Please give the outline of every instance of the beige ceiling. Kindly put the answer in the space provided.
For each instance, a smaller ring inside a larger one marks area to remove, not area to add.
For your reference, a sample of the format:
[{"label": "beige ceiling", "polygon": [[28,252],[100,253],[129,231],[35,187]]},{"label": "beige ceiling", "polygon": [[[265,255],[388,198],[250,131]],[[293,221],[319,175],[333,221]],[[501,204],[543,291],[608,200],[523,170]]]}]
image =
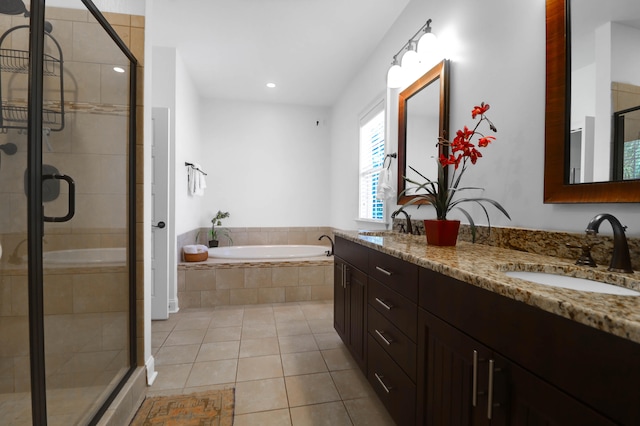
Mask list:
[{"label": "beige ceiling", "polygon": [[[202,97],[311,105],[330,106],[364,63],[410,0],[154,0],[147,16],[153,46],[176,47]],[[277,83],[275,90],[266,88],[267,81]]]}]

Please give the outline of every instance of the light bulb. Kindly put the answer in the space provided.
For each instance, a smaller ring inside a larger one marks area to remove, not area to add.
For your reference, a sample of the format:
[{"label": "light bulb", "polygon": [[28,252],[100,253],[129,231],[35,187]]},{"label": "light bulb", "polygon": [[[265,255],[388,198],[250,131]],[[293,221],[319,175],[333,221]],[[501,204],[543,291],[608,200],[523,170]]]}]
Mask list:
[{"label": "light bulb", "polygon": [[428,56],[432,54],[437,48],[437,38],[432,32],[427,32],[419,39],[418,44],[417,50],[419,55],[424,56]]},{"label": "light bulb", "polygon": [[402,86],[403,82],[403,69],[396,63],[390,67],[387,76],[387,86],[390,88],[398,88]]},{"label": "light bulb", "polygon": [[402,57],[401,63],[403,70],[408,70],[409,72],[413,69],[418,66],[419,60],[418,53],[414,50],[408,50]]}]

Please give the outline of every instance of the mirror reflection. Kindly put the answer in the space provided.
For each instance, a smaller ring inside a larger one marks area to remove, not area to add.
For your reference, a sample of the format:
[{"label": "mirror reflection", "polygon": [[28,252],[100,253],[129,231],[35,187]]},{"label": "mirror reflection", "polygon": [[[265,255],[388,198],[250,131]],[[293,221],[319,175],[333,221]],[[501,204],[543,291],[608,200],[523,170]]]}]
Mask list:
[{"label": "mirror reflection", "polygon": [[[412,167],[425,176],[436,180],[438,171],[437,164],[440,149],[437,143],[439,137],[445,137],[448,130],[448,61],[442,61],[407,88],[399,94],[398,177],[398,194],[407,188],[403,176],[419,181],[424,180],[409,168]],[[399,195],[398,204],[406,204],[416,193],[409,188],[404,194]]]},{"label": "mirror reflection", "polygon": [[640,43],[640,3],[636,0],[620,0],[613,2],[597,0],[570,0],[570,46],[571,64],[570,85],[571,89],[570,108],[569,147],[566,151],[569,155],[568,168],[565,172],[565,179],[570,184],[640,179],[640,57],[637,53],[637,47]]},{"label": "mirror reflection", "polygon": [[[406,151],[407,165],[412,167],[427,177],[437,178],[437,163],[436,159],[438,155],[437,140],[439,134],[439,111],[437,107],[439,100],[439,85],[433,82],[407,100],[406,105],[407,114],[406,121]],[[416,181],[424,180],[409,167],[405,171],[405,176]],[[408,187],[406,194],[411,195],[416,194],[415,189]]]}]

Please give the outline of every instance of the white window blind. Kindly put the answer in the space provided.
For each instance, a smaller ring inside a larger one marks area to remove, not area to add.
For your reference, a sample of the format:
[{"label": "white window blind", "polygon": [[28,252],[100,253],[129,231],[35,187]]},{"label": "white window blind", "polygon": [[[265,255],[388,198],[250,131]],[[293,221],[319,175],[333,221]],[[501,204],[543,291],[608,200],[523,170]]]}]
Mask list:
[{"label": "white window blind", "polygon": [[378,181],[379,175],[382,169],[385,157],[385,125],[384,102],[380,102],[360,119],[360,163],[359,218],[369,220],[384,221],[384,201],[376,198]]}]

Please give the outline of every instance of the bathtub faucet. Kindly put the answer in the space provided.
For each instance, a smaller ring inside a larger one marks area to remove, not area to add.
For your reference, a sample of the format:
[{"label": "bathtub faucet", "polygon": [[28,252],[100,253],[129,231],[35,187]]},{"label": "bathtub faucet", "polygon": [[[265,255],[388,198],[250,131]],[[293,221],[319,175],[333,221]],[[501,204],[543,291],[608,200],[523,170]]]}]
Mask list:
[{"label": "bathtub faucet", "polygon": [[[23,258],[18,254],[21,246],[26,242],[29,240],[25,238],[17,244],[14,250],[8,259],[8,262],[12,264],[19,265],[23,263]],[[43,243],[47,243],[48,242],[44,239],[43,238]]]},{"label": "bathtub faucet", "polygon": [[331,245],[331,249],[330,251],[328,250],[325,252],[327,256],[332,256],[334,253],[334,242],[331,238],[331,237],[325,234],[325,235],[320,236],[318,239],[320,242],[323,238],[327,238],[330,241]]}]

